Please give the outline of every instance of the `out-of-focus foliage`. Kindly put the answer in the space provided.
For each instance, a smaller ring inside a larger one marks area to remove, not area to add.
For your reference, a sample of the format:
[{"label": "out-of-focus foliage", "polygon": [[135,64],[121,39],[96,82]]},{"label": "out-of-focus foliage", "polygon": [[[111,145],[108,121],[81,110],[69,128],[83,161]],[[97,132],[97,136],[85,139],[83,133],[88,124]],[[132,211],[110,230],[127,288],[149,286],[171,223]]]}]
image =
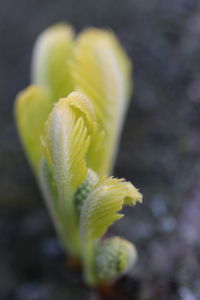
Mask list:
[{"label": "out-of-focus foliage", "polygon": [[36,85],[32,85],[25,89],[24,91],[20,92],[17,98],[15,109],[18,129],[23,145],[25,149],[31,165],[33,168],[36,175],[39,169],[41,158],[41,149],[40,136],[44,127],[44,124],[52,108],[52,105],[49,99],[48,95],[45,90]]},{"label": "out-of-focus foliage", "polygon": [[33,52],[31,73],[32,82],[46,89],[52,102],[56,101],[60,98],[68,95],[73,89],[73,85],[72,78],[70,70],[70,63],[72,58],[74,45],[73,39],[74,37],[73,29],[71,26],[63,24],[59,24],[51,27],[42,32],[38,38],[35,44]]}]

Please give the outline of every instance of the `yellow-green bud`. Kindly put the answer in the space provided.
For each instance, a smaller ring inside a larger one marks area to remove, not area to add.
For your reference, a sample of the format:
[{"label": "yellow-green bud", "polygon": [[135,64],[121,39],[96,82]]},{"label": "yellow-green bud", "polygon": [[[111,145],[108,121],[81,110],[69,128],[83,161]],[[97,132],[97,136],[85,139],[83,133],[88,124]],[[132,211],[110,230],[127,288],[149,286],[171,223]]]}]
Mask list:
[{"label": "yellow-green bud", "polygon": [[115,279],[124,273],[125,273],[132,267],[135,262],[137,258],[137,253],[134,245],[127,241],[118,237],[113,237],[115,238],[110,238],[105,240],[102,245],[97,251],[95,261],[95,266],[97,277],[99,281],[109,281]]}]

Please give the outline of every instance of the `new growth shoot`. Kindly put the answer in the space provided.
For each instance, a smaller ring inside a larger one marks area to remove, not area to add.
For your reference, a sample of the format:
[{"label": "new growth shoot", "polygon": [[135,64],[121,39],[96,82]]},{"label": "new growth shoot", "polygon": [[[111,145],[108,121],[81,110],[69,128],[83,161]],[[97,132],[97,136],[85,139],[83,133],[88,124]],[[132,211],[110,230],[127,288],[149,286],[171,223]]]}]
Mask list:
[{"label": "new growth shoot", "polygon": [[82,262],[85,279],[88,285],[93,286],[111,282],[129,270],[135,262],[137,255],[134,245],[119,237],[105,238],[104,235],[112,224],[124,216],[120,213],[124,205],[134,205],[142,200],[142,195],[131,183],[124,180],[111,177],[123,124],[131,92],[131,63],[114,34],[110,31],[91,28],[85,30],[75,37],[72,26],[64,24],[58,24],[47,29],[38,37],[33,52],[31,76],[33,83],[18,95],[15,104],[16,121],[20,137],[25,151],[48,208],[60,240],[68,253]]}]

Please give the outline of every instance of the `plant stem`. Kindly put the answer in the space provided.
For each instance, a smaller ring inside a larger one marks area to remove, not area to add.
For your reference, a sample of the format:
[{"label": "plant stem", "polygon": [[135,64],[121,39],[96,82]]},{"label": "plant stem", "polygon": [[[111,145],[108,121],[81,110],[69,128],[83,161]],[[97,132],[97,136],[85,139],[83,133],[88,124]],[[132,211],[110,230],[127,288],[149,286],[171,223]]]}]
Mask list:
[{"label": "plant stem", "polygon": [[89,286],[94,286],[97,284],[97,280],[95,272],[94,263],[95,255],[95,251],[98,241],[95,241],[89,238],[85,239],[82,236],[82,242],[83,256],[84,274],[86,282]]}]

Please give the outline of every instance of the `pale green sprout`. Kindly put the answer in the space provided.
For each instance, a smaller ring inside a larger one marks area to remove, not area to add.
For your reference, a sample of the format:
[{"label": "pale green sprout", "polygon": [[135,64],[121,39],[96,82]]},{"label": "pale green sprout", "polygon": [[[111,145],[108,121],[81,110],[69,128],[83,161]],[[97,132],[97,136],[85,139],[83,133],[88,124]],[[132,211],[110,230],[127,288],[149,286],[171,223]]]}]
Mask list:
[{"label": "pale green sprout", "polygon": [[[96,122],[90,106],[89,100],[79,92],[73,92],[66,98],[60,100],[55,106],[48,119],[42,140],[43,150],[47,164],[58,194],[57,199],[54,203],[55,218],[61,233],[65,233],[63,240],[69,252],[77,257],[82,256],[83,262],[85,269],[85,274],[88,284],[94,285],[101,281],[109,279],[109,274],[99,268],[99,262],[104,254],[110,264],[111,278],[115,277],[128,268],[135,259],[135,251],[132,246],[128,242],[121,239],[115,240],[109,240],[110,250],[102,244],[102,249],[97,255],[97,263],[96,260],[96,248],[101,249],[101,238],[113,222],[123,217],[119,212],[124,205],[133,205],[137,202],[141,202],[142,196],[132,184],[123,180],[104,176],[99,178],[90,167],[90,160],[86,157],[89,150],[94,148],[95,142],[101,133],[96,129]],[[41,175],[47,177],[42,171]],[[52,202],[50,199],[50,206]]]},{"label": "pale green sprout", "polygon": [[44,197],[60,239],[68,252],[73,256],[83,261],[85,278],[89,285],[98,285],[99,283],[112,281],[128,270],[136,260],[136,251],[134,246],[129,242],[118,237],[101,240],[111,224],[124,216],[119,213],[124,205],[133,205],[142,200],[142,196],[132,184],[121,179],[116,179],[108,176],[112,170],[124,118],[131,91],[131,82],[130,77],[131,63],[112,32],[92,28],[83,31],[75,41],[72,27],[68,25],[58,24],[49,28],[41,34],[36,42],[32,62],[32,80],[34,84],[26,89],[18,95],[15,108],[17,125],[24,148]]}]

